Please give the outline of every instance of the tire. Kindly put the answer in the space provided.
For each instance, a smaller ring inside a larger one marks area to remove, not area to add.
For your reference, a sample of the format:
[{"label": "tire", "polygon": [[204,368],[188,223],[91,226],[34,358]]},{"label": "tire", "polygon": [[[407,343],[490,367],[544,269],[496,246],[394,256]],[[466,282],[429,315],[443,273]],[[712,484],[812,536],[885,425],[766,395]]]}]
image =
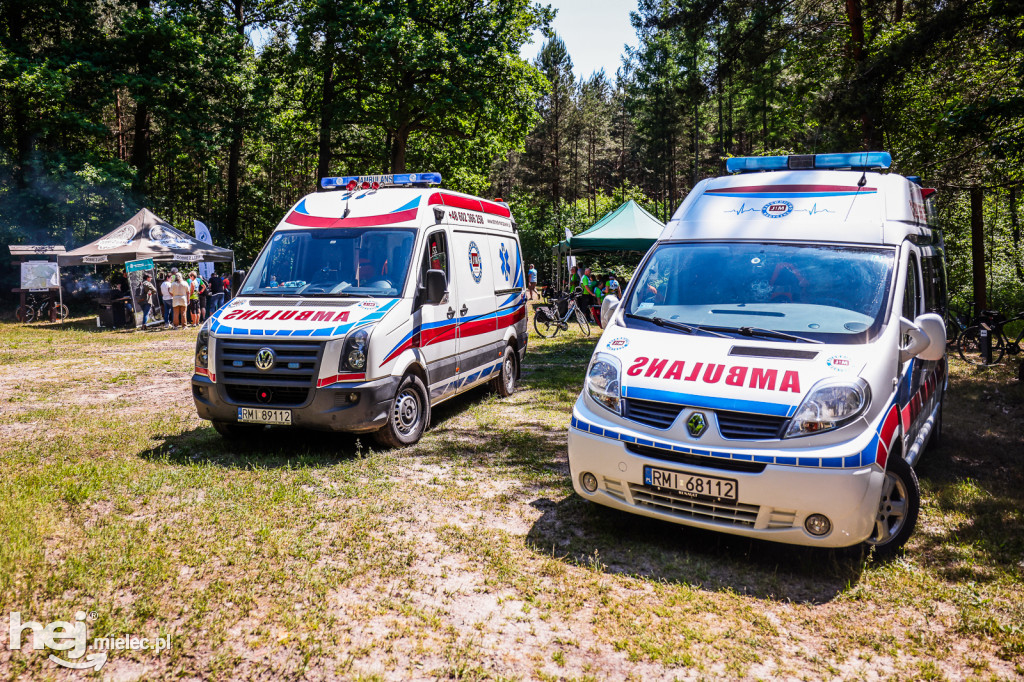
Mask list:
[{"label": "tire", "polygon": [[[974,365],[985,366],[982,356],[979,332],[980,328],[975,325],[966,329],[961,336],[958,345],[958,351],[960,356],[964,361]],[[992,335],[991,352],[991,365],[998,364],[1002,360],[1005,350],[1004,340],[1001,335]]]},{"label": "tire", "polygon": [[575,313],[576,320],[583,335],[589,337],[590,335],[590,326],[582,310],[577,307]]},{"label": "tire", "polygon": [[417,376],[411,374],[404,377],[400,383],[390,409],[387,423],[374,434],[376,441],[385,447],[398,448],[407,446],[418,442],[429,424],[430,408],[425,387]]},{"label": "tire", "polygon": [[873,545],[876,556],[884,558],[894,556],[903,546],[914,531],[920,508],[920,490],[917,476],[913,469],[902,457],[890,455],[876,517],[875,528],[867,541],[868,545]]},{"label": "tire", "polygon": [[56,309],[58,318],[61,322],[65,321],[69,315],[69,310],[67,306],[63,304],[59,304]]},{"label": "tire", "polygon": [[28,323],[34,319],[35,315],[35,310],[30,306],[19,306],[16,311],[16,317],[19,322]]},{"label": "tire", "polygon": [[505,349],[502,359],[501,367],[498,375],[492,382],[493,390],[502,397],[509,397],[515,392],[518,358],[516,353],[511,345],[505,347]]},{"label": "tire", "polygon": [[534,316],[534,327],[537,334],[543,338],[552,338],[558,331],[558,324],[556,320],[552,320],[548,314],[541,309],[537,309]]},{"label": "tire", "polygon": [[234,422],[212,421],[213,428],[225,439],[230,440],[245,440],[255,438],[265,431],[265,426],[260,424],[253,424]]}]

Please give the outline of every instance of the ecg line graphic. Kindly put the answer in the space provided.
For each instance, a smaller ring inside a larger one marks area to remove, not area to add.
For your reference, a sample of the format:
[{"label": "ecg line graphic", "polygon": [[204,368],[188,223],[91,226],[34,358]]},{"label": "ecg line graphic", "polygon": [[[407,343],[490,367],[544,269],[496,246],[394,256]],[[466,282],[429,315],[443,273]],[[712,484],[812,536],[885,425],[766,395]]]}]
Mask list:
[{"label": "ecg line graphic", "polygon": [[818,213],[834,213],[834,211],[827,209],[817,209],[816,202],[811,209],[795,209],[794,212],[801,211],[807,212],[812,216]]},{"label": "ecg line graphic", "polygon": [[729,209],[722,212],[731,212],[737,215],[741,215],[746,212],[757,212],[761,209],[755,208],[745,208],[745,201],[739,209]]}]

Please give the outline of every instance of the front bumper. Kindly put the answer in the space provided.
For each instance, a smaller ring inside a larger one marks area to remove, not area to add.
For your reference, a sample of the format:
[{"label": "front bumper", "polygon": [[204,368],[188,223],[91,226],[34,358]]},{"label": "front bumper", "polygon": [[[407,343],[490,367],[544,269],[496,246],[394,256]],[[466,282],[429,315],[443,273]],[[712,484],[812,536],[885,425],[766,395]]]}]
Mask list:
[{"label": "front bumper", "polygon": [[[687,457],[685,463],[671,453],[663,453],[623,441],[623,426],[609,424],[598,414],[592,413],[582,395],[575,405],[568,440],[568,458],[573,487],[582,498],[613,508],[684,525],[784,543],[823,547],[846,547],[865,541],[872,533],[885,473],[876,464],[842,469],[766,464],[761,472],[730,470],[728,461],[709,457]],[[687,497],[677,492],[644,484],[644,466],[737,480],[738,500],[716,502]],[[805,518],[814,513],[826,515],[832,524],[829,534],[814,537],[804,529]],[[850,443],[824,448],[820,457],[838,457],[852,454]],[[591,494],[582,487],[581,478],[588,471],[598,480],[598,489]],[[735,453],[790,455],[781,449],[775,451],[734,448]],[[617,438],[606,437],[594,424],[607,424],[615,429]],[[649,435],[635,431],[635,438],[650,439]]]},{"label": "front bumper", "polygon": [[[292,426],[325,431],[364,432],[377,430],[386,423],[392,402],[401,377],[388,377],[364,383],[346,383],[311,390],[311,398],[301,405],[281,405],[235,402],[229,398],[223,384],[213,383],[203,375],[192,375],[193,398],[200,418],[213,421],[237,422],[238,407],[256,407],[292,410]],[[345,397],[352,393],[360,395],[357,402],[351,403]]]}]

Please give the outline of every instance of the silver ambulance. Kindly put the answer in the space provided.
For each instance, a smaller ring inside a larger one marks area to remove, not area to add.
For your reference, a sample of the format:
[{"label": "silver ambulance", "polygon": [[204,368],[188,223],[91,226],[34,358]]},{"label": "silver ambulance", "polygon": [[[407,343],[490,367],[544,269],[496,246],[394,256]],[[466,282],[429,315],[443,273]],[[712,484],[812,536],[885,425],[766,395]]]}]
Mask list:
[{"label": "silver ambulance", "polygon": [[516,225],[507,204],[433,187],[442,182],[438,173],[322,178],[325,191],[305,196],[284,217],[251,268],[236,298],[210,318],[198,334],[192,388],[198,414],[225,436],[251,435],[267,425],[353,432],[374,432],[381,443],[395,447],[415,443],[429,424],[432,406],[488,381],[502,395],[512,394],[527,345],[523,265]]},{"label": "silver ambulance", "polygon": [[913,468],[930,440],[939,435],[946,382],[945,277],[942,234],[930,223],[926,195],[916,180],[885,172],[892,160],[886,152],[728,159],[730,175],[701,181],[685,199],[642,262],[621,301],[607,300],[603,311],[607,324],[586,372],[585,386],[574,407],[567,441],[573,487],[583,498],[614,508],[686,525],[791,544],[841,548],[867,541],[884,554],[899,549],[912,533],[919,509],[919,485]]}]

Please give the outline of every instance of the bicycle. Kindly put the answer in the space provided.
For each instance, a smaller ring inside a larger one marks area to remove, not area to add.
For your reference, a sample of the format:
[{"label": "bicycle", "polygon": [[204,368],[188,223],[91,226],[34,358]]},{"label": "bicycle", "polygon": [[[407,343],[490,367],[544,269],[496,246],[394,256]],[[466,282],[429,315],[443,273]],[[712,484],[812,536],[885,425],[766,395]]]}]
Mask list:
[{"label": "bicycle", "polygon": [[964,331],[974,324],[977,324],[977,320],[972,318],[961,310],[950,307],[947,314],[947,348],[951,350],[955,350],[959,348],[960,339]]},{"label": "bicycle", "polygon": [[553,338],[559,331],[568,330],[570,319],[574,318],[584,336],[590,336],[590,326],[583,312],[575,302],[581,292],[577,292],[568,296],[568,303],[565,315],[560,317],[558,313],[558,302],[547,305],[535,305],[534,326],[536,331],[542,338]]},{"label": "bicycle", "polygon": [[[1005,326],[1019,321],[1024,321],[1024,311],[1010,318],[997,311],[983,311],[979,317],[981,318],[979,323],[964,330],[960,337],[958,344],[959,355],[965,361],[971,364],[982,366],[1000,364],[1005,354],[1016,355],[1021,352],[1021,343],[1024,338],[1024,325],[1014,340],[1005,333]],[[990,338],[990,355],[986,364],[982,347],[982,334],[983,328],[988,330]]]},{"label": "bicycle", "polygon": [[16,310],[16,319],[20,322],[25,323],[29,323],[36,319],[50,319],[54,321],[58,319],[63,322],[69,316],[69,311],[66,305],[62,304],[58,304],[48,298],[41,300],[37,299],[34,295],[30,294],[26,297],[26,304],[18,306]]}]

